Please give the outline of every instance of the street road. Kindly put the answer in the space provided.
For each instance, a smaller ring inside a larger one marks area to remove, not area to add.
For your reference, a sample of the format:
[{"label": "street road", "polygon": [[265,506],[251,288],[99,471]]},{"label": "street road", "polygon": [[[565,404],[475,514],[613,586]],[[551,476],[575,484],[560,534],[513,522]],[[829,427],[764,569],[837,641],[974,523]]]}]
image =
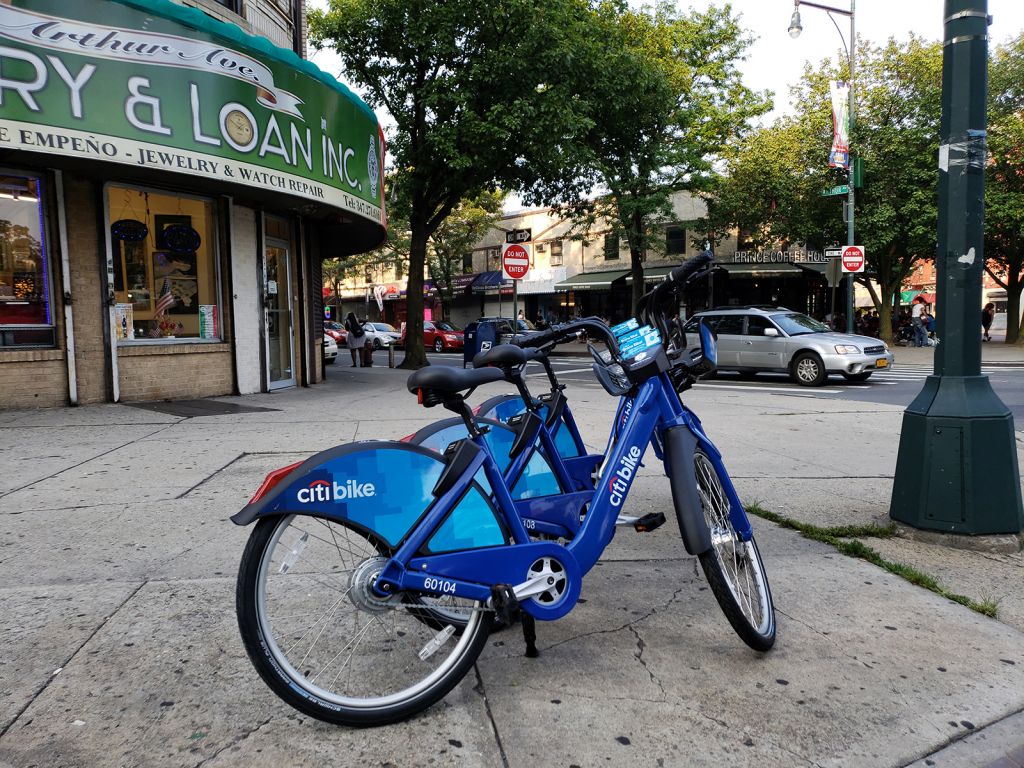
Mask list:
[{"label": "street road", "polygon": [[[799,386],[782,374],[763,373],[750,380],[731,373],[722,373],[715,380],[697,383],[696,389],[713,389],[738,392],[749,392],[751,396],[791,397],[837,399],[908,406],[921,390],[925,378],[932,373],[932,365],[896,365],[891,370],[875,373],[867,382],[851,383],[839,376],[831,376],[822,387],[810,388]],[[993,389],[1011,412],[1017,425],[1024,424],[1024,365],[983,366],[982,373],[988,376]],[[600,387],[591,370],[590,358],[585,357],[564,357],[554,359],[553,364],[560,381],[572,387]],[[462,353],[429,353],[431,364],[462,365]],[[528,369],[528,375],[543,377],[542,368],[532,364]]]}]

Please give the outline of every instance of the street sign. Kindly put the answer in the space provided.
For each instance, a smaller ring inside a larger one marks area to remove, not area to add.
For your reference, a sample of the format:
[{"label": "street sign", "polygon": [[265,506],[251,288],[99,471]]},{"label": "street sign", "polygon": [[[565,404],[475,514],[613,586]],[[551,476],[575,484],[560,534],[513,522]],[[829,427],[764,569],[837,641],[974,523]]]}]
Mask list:
[{"label": "street sign", "polygon": [[826,278],[828,287],[837,287],[842,279],[842,265],[839,257],[837,253],[837,257],[829,261],[826,270]]},{"label": "street sign", "polygon": [[506,233],[506,244],[518,244],[532,241],[532,228],[522,228],[520,229],[514,229]]},{"label": "street sign", "polygon": [[843,248],[841,257],[843,273],[860,273],[864,271],[865,263],[865,252],[863,246],[852,245]]},{"label": "street sign", "polygon": [[502,250],[502,267],[505,274],[510,278],[514,280],[519,280],[525,277],[529,270],[530,264],[530,253],[527,246],[516,244],[506,244]]},{"label": "street sign", "polygon": [[826,196],[847,195],[849,192],[849,185],[837,185],[825,190],[820,193],[821,196]]}]

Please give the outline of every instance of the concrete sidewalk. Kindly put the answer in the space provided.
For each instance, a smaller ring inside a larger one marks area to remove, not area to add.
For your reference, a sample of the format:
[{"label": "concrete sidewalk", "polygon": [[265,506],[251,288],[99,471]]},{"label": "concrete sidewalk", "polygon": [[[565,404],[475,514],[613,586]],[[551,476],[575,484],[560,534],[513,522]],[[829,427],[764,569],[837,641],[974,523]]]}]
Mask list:
[{"label": "concrete sidewalk", "polygon": [[[494,635],[473,672],[441,703],[409,722],[366,732],[324,725],[291,711],[260,682],[242,650],[234,617],[234,577],[247,534],[226,519],[246,502],[268,471],[336,444],[358,439],[400,437],[447,414],[421,408],[403,388],[407,372],[381,368],[329,370],[329,382],[314,388],[215,401],[264,410],[188,418],[123,405],[0,414],[0,649],[0,766],[385,766],[832,766],[989,765],[1024,746],[1024,557],[968,552],[900,539],[864,539],[888,560],[905,562],[937,577],[950,591],[998,603],[999,619],[991,619],[863,561],[763,520],[754,521],[777,604],[780,634],[776,648],[764,657],[749,651],[731,631],[672,521],[648,535],[622,530],[584,584],[584,601],[568,617],[538,626],[540,659],[525,659],[517,630]],[[902,412],[901,407],[719,390],[707,387],[687,397],[725,456],[742,498],[791,519],[828,526],[876,521],[887,512]],[[598,388],[578,388],[568,393],[587,443],[599,451],[616,403]],[[669,485],[650,452],[627,503],[632,514],[671,510]],[[508,387],[494,384],[476,394],[477,402]]]}]

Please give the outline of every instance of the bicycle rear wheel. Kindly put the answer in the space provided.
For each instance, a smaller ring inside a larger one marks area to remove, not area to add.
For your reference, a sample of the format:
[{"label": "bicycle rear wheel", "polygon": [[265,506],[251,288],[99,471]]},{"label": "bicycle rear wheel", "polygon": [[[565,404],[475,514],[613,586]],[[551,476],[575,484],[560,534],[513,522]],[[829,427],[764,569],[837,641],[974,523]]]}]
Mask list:
[{"label": "bicycle rear wheel", "polygon": [[295,515],[259,520],[251,535],[242,558],[237,587],[236,602],[240,632],[249,657],[261,677],[275,693],[296,709],[325,721],[356,726],[382,725],[409,717],[441,699],[461,680],[480,654],[489,633],[491,614],[480,601],[464,601],[451,608],[466,616],[465,627],[457,628],[438,621],[444,614],[432,611],[425,622],[422,605],[402,594],[382,599],[369,589],[391,552],[371,535],[334,521]]},{"label": "bicycle rear wheel", "polygon": [[774,645],[776,634],[775,612],[764,566],[753,536],[749,541],[742,541],[729,518],[730,505],[715,467],[706,454],[698,449],[694,455],[694,469],[705,520],[711,533],[712,549],[699,556],[702,567],[714,594],[733,629],[748,646],[759,651],[767,651]]}]

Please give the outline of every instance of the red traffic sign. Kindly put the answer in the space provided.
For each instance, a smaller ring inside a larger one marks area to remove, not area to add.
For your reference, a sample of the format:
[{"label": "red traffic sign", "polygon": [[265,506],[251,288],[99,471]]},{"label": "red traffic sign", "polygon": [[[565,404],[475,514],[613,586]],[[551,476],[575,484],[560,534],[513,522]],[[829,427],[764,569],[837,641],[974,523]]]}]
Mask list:
[{"label": "red traffic sign", "polygon": [[842,268],[844,273],[860,273],[864,271],[865,265],[865,252],[863,246],[858,246],[855,245],[843,247],[841,256]]},{"label": "red traffic sign", "polygon": [[503,246],[502,255],[502,267],[505,274],[510,278],[516,280],[522,279],[528,273],[530,265],[530,253],[524,245],[516,244],[507,244]]}]

